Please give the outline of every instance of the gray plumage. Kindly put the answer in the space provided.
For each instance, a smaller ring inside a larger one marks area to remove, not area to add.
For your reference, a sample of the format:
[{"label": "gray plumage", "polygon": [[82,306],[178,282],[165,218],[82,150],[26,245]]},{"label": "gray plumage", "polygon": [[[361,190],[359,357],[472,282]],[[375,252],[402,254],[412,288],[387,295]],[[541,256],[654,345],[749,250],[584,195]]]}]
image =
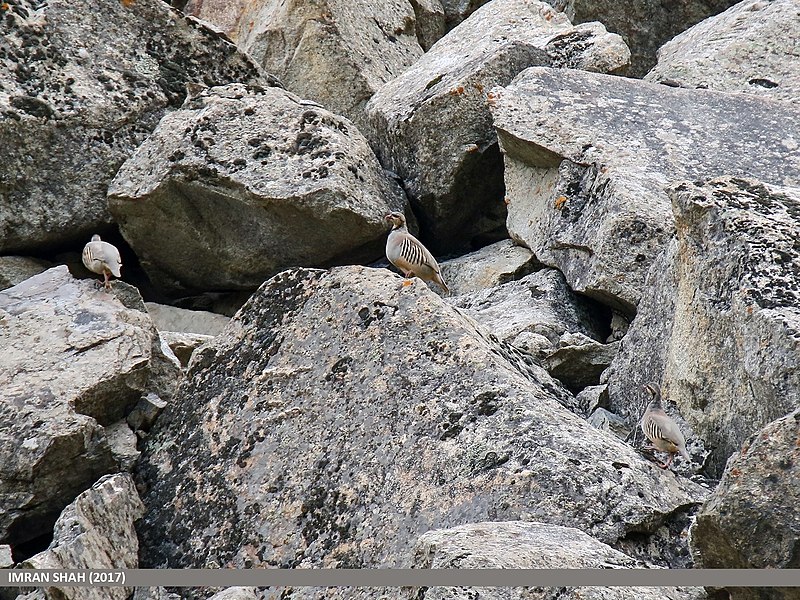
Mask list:
[{"label": "gray plumage", "polygon": [[111,286],[109,279],[111,275],[118,278],[121,276],[121,266],[122,266],[120,254],[117,248],[109,243],[102,241],[99,235],[94,234],[90,242],[85,245],[82,254],[82,261],[88,270],[104,276],[104,286],[106,290],[110,290]]},{"label": "gray plumage", "polygon": [[404,215],[396,211],[386,216],[386,220],[392,223],[393,227],[387,239],[386,252],[387,257],[392,264],[402,271],[407,278],[415,276],[425,281],[432,281],[438,285],[448,294],[449,290],[442,277],[440,268],[436,260],[420,241],[408,232]]},{"label": "gray plumage", "polygon": [[669,457],[667,463],[660,466],[666,469],[672,462],[675,454],[680,453],[686,460],[692,460],[686,449],[684,437],[677,425],[669,415],[665,412],[661,403],[661,389],[656,383],[648,383],[643,387],[651,396],[651,400],[646,409],[641,421],[641,429],[656,449],[668,453]]}]

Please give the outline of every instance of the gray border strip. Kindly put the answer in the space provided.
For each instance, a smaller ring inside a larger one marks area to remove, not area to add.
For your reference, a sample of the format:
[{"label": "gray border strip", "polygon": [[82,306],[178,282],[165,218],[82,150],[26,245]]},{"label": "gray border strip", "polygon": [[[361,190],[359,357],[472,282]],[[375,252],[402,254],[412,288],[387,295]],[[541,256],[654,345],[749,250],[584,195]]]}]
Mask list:
[{"label": "gray border strip", "polygon": [[800,569],[518,569],[229,569],[207,570],[200,569],[62,570],[45,569],[39,570],[0,570],[0,587],[93,587],[106,586],[150,587],[154,586],[177,587],[220,587],[243,586],[266,587],[431,587],[450,586],[473,587],[575,587],[579,586],[602,587],[661,587],[676,586],[699,587],[800,587]]}]

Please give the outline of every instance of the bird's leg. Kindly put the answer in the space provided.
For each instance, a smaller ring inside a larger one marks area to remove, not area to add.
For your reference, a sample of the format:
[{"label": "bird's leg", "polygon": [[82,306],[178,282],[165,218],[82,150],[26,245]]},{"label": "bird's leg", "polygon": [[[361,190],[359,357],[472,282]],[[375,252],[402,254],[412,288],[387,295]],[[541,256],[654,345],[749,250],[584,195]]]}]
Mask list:
[{"label": "bird's leg", "polygon": [[409,271],[404,273],[405,278],[402,285],[404,288],[413,284],[413,272]]},{"label": "bird's leg", "polygon": [[671,453],[668,453],[668,459],[666,463],[662,468],[667,469],[672,464],[675,455]]},{"label": "bird's leg", "polygon": [[104,276],[105,280],[104,283],[104,287],[106,291],[111,291],[111,287],[109,279],[109,273],[106,271],[104,271]]}]

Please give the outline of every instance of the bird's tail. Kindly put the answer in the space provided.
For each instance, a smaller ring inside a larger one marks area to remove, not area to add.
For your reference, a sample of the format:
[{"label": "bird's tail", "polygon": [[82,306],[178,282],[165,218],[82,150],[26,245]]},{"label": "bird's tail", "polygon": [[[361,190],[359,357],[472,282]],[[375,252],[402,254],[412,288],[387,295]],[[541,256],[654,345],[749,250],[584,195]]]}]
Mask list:
[{"label": "bird's tail", "polygon": [[436,275],[435,282],[443,289],[445,293],[449,295],[450,292],[448,287],[445,283],[441,274],[441,273],[437,272]]}]

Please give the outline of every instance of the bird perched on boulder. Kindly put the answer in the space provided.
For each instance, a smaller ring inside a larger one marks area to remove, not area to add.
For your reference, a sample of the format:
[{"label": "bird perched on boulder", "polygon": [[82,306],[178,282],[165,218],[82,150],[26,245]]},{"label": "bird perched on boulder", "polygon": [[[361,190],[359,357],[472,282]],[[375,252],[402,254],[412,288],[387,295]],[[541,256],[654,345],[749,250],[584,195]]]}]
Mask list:
[{"label": "bird perched on boulder", "polygon": [[[406,278],[415,276],[425,281],[432,281],[442,288],[446,294],[450,292],[442,277],[440,267],[435,259],[425,246],[408,231],[404,214],[397,212],[393,212],[384,217],[393,227],[387,239],[386,252],[387,257],[392,264],[402,271]],[[410,285],[411,281],[406,280],[403,285]]]},{"label": "bird perched on boulder", "polygon": [[650,394],[651,400],[646,409],[641,421],[641,429],[656,449],[668,453],[669,457],[667,463],[658,466],[665,469],[670,466],[676,453],[680,453],[686,460],[692,460],[686,449],[684,437],[677,425],[667,414],[664,410],[661,403],[661,391],[658,385],[652,382],[645,385],[644,389]]},{"label": "bird perched on boulder", "polygon": [[99,235],[95,234],[85,246],[82,253],[82,261],[88,270],[104,276],[104,288],[110,292],[111,286],[109,279],[110,275],[118,278],[121,276],[120,269],[122,265],[119,250],[112,244],[102,241]]}]

